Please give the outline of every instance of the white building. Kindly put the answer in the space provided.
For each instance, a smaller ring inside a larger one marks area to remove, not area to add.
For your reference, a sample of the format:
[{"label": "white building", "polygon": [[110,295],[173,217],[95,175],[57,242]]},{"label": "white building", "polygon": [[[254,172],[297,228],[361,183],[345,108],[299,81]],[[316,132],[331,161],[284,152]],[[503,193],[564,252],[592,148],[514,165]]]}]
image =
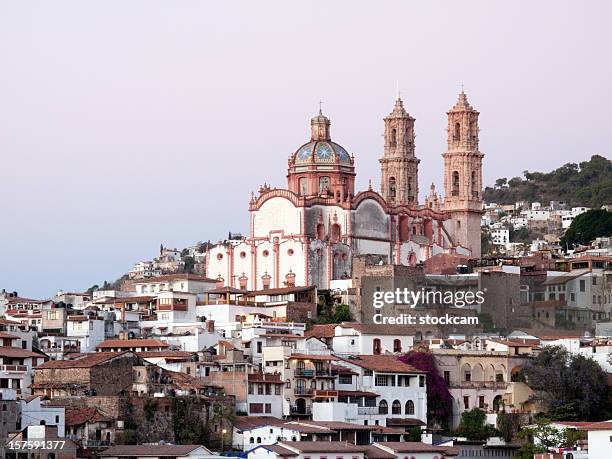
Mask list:
[{"label": "white building", "polygon": [[332,346],[334,353],[341,356],[369,354],[400,353],[409,351],[413,347],[414,336],[410,334],[398,335],[396,330],[389,330],[389,327],[374,324],[346,323],[342,323],[335,327],[332,342]]},{"label": "white building", "polygon": [[[313,419],[342,420],[368,425],[377,425],[386,426],[388,418],[404,418],[417,419],[425,423],[427,422],[426,378],[424,373],[399,361],[394,355],[358,355],[339,360],[337,364],[353,371],[354,375],[342,375],[336,386],[338,393],[338,401],[313,403]],[[354,419],[340,419],[347,414],[354,415]],[[371,405],[374,398],[377,405]],[[328,418],[335,415],[335,419]]]},{"label": "white building", "polygon": [[65,408],[57,406],[49,406],[41,404],[41,396],[33,397],[19,400],[21,412],[21,429],[25,429],[26,427],[43,425],[50,426],[57,426],[58,432],[58,437],[65,437]]},{"label": "white building", "polygon": [[498,228],[496,229],[492,229],[490,234],[491,234],[492,241],[494,245],[500,245],[504,246],[509,243],[509,228]]},{"label": "white building", "polygon": [[612,421],[608,421],[604,422],[600,422],[591,424],[581,429],[588,431],[588,459],[608,459],[611,457],[612,449]]}]

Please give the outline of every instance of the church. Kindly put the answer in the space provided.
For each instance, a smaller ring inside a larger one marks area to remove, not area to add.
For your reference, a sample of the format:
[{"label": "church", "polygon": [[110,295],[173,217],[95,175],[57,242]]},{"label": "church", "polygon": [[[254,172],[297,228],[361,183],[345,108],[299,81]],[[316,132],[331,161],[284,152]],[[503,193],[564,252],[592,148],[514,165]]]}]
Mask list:
[{"label": "church", "polygon": [[379,193],[370,188],[364,191],[355,192],[355,157],[346,149],[331,139],[330,120],[321,111],[311,119],[311,139],[288,157],[287,188],[261,187],[258,195],[252,195],[249,205],[249,236],[239,240],[229,240],[214,246],[207,252],[206,273],[223,285],[246,290],[255,290],[314,285],[321,289],[328,289],[332,280],[351,278],[353,255],[378,254],[389,263],[413,266],[439,253],[456,253],[474,257],[480,257],[480,223],[482,211],[482,154],[479,150],[478,112],[470,105],[463,90],[456,103],[448,112],[447,151],[442,154],[444,162],[444,197],[439,197],[433,184],[423,204],[418,203],[418,172],[420,160],[415,153],[415,119],[405,109],[399,95],[390,114],[384,118],[384,152],[379,161],[381,168],[381,188]]}]

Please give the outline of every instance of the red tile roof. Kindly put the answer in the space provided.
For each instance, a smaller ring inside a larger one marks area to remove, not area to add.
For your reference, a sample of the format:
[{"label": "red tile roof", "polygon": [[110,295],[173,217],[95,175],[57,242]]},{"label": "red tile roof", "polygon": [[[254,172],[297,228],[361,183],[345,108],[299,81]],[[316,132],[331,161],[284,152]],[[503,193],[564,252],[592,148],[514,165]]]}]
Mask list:
[{"label": "red tile roof", "polygon": [[119,339],[109,339],[104,341],[97,346],[98,349],[123,348],[126,349],[148,347],[159,347],[166,348],[170,345],[160,340],[154,339],[129,339],[125,340]]},{"label": "red tile roof", "polygon": [[274,426],[281,427],[285,425],[287,421],[275,417],[269,416],[236,416],[233,421],[234,426],[241,431],[246,431],[254,429],[259,427],[270,426]]},{"label": "red tile roof", "polygon": [[66,426],[75,426],[82,425],[86,423],[103,422],[112,422],[114,419],[104,413],[96,407],[84,407],[86,408],[70,409],[66,409],[65,420]]},{"label": "red tile roof", "polygon": [[612,430],[612,421],[605,421],[603,422],[599,422],[591,423],[585,426],[580,428],[580,430],[586,430],[590,431],[601,430]]},{"label": "red tile roof", "polygon": [[46,357],[46,354],[38,353],[20,348],[14,347],[2,346],[0,349],[0,357],[17,358],[28,358],[32,357],[32,358],[36,357],[41,358]]},{"label": "red tile roof", "polygon": [[409,365],[398,360],[398,357],[393,355],[358,355],[350,358],[343,358],[342,361],[367,369],[378,372],[401,373],[425,373]]},{"label": "red tile roof", "polygon": [[374,445],[388,448],[398,453],[414,453],[426,452],[439,453],[451,456],[459,454],[458,448],[445,446],[437,446],[419,442],[376,442]]}]

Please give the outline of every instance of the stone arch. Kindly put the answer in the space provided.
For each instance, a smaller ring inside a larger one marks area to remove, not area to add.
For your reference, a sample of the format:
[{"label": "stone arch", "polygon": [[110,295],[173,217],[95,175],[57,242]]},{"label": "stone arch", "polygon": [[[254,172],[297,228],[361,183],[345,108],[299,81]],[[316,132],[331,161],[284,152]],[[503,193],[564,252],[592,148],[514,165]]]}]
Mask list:
[{"label": "stone arch", "polygon": [[493,365],[494,364],[487,364],[485,368],[485,381],[492,382],[490,381],[495,381],[495,369]]},{"label": "stone arch", "polygon": [[484,369],[482,365],[483,364],[477,363],[472,368],[472,381],[484,381]]},{"label": "stone arch", "polygon": [[464,363],[461,367],[461,380],[464,381],[471,381],[471,368],[470,364],[466,363]]}]

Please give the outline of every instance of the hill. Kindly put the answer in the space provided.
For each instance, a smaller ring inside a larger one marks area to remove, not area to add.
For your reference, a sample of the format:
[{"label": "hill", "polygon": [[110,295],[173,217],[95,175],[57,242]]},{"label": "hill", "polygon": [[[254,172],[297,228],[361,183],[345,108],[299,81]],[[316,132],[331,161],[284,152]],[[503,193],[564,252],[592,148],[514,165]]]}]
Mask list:
[{"label": "hill", "polygon": [[590,160],[579,163],[568,163],[561,167],[548,173],[523,171],[524,177],[504,178],[497,179],[494,187],[487,187],[484,191],[485,202],[494,202],[500,204],[512,204],[518,201],[539,202],[546,204],[553,200],[562,201],[572,206],[583,206],[595,208],[608,204],[612,204],[612,162],[603,156],[593,155]]}]

